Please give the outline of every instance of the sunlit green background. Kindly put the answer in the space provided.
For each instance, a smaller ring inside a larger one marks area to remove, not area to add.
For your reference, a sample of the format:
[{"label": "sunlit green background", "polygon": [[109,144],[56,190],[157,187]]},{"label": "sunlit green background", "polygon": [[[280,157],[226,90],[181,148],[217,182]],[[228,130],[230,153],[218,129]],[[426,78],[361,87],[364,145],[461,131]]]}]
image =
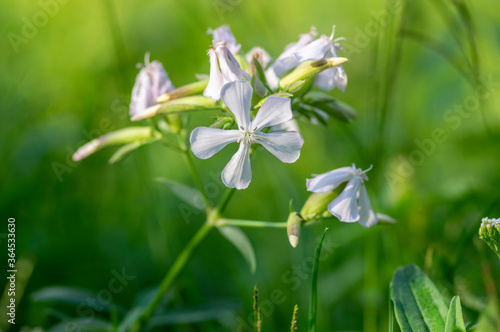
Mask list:
[{"label": "sunlit green background", "polygon": [[[165,0],[155,1],[67,1],[54,10],[46,23],[13,48],[12,33],[23,36],[23,26],[42,10],[38,1],[1,1],[0,6],[1,47],[0,106],[0,211],[3,219],[0,234],[7,234],[7,218],[16,217],[17,255],[35,263],[17,314],[16,331],[22,326],[49,328],[71,317],[79,317],[78,303],[68,304],[35,301],[34,292],[50,286],[65,286],[87,290],[95,297],[107,287],[115,269],[136,277],[111,299],[125,309],[131,308],[137,295],[158,284],[178,253],[203,222],[203,214],[188,208],[173,194],[153,180],[159,176],[193,184],[180,156],[160,145],[147,147],[118,165],[108,166],[112,148],[76,164],[69,159],[77,147],[98,135],[130,125],[127,106],[135,77],[146,52],[163,63],[176,87],[194,81],[194,75],[209,73],[207,50],[211,42],[206,29],[228,23],[245,52],[258,44],[276,58],[286,45],[313,26],[328,36],[334,23],[337,37],[347,37],[346,45],[357,46],[345,67],[350,81],[345,94],[336,89],[332,94],[358,109],[359,119],[349,125],[332,120],[328,128],[300,123],[305,142],[299,162],[291,165],[283,164],[266,152],[259,153],[252,163],[253,179],[248,190],[237,192],[226,213],[229,217],[273,221],[286,221],[290,199],[298,210],[306,199],[305,179],[311,175],[355,163],[364,169],[375,163],[367,185],[374,208],[395,218],[398,224],[365,229],[357,224],[344,224],[334,221],[305,229],[295,250],[289,245],[284,230],[246,230],[256,250],[258,267],[253,275],[239,253],[215,231],[194,258],[164,305],[165,312],[193,314],[181,317],[179,324],[162,328],[169,331],[234,331],[251,312],[254,283],[259,285],[261,301],[265,301],[263,331],[287,331],[294,303],[299,305],[299,331],[306,331],[310,281],[310,260],[324,226],[331,227],[326,240],[334,250],[320,265],[318,328],[322,331],[386,331],[389,314],[389,283],[396,267],[414,262],[423,268],[448,298],[457,292],[462,297],[467,323],[476,320],[487,295],[485,284],[490,269],[494,280],[500,280],[500,263],[484,244],[477,242],[477,228],[482,216],[500,217],[500,139],[500,84],[480,109],[452,121],[444,117],[448,109],[474,95],[474,89],[459,71],[472,72],[465,62],[478,63],[482,75],[500,83],[500,13],[496,0],[467,1],[474,22],[479,61],[472,59],[466,31],[456,11],[450,11],[452,25],[432,0],[409,0],[406,29],[431,38],[425,41],[407,37],[401,44],[401,57],[387,62],[388,47],[398,47],[396,38],[359,36],[386,6],[384,1]],[[232,146],[207,161],[195,160],[203,180],[211,186],[214,201],[223,194],[220,172],[236,148]],[[414,140],[427,141],[435,128],[442,128],[447,137],[406,177],[398,170],[418,147]],[[380,106],[385,101],[386,64],[392,74],[386,126],[380,142]],[[195,114],[190,125],[209,124],[209,115]],[[6,236],[1,237],[2,267],[6,266]],[[189,322],[201,312],[208,313],[205,322]],[[272,303],[274,290],[283,291],[279,303]],[[98,317],[109,320],[109,312],[93,310]],[[457,59],[459,70],[441,55]]]}]

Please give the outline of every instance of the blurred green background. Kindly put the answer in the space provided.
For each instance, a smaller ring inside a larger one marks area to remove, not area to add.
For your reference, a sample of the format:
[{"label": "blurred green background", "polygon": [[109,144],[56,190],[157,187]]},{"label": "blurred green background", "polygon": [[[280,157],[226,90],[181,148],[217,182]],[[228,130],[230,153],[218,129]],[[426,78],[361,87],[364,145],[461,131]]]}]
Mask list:
[{"label": "blurred green background", "polygon": [[[286,221],[290,199],[298,210],[306,199],[305,178],[354,163],[364,168],[374,163],[367,186],[375,210],[393,216],[398,224],[365,229],[359,225],[332,221],[304,230],[297,250],[290,246],[283,230],[245,230],[255,247],[258,265],[256,273],[252,275],[240,254],[216,232],[209,237],[181,277],[164,308],[170,313],[208,313],[209,320],[199,323],[182,322],[162,329],[170,331],[234,331],[251,312],[253,285],[258,283],[261,301],[268,300],[264,315],[264,331],[288,330],[294,303],[299,305],[299,331],[306,331],[310,278],[308,263],[324,227],[331,227],[326,240],[333,249],[320,266],[318,328],[323,331],[383,331],[388,325],[389,283],[396,267],[413,262],[420,265],[446,295],[460,294],[468,323],[475,320],[487,297],[488,270],[496,281],[500,278],[500,263],[484,244],[475,241],[481,217],[500,217],[499,191],[500,67],[500,14],[495,0],[466,1],[473,21],[478,60],[474,56],[459,12],[443,0],[409,0],[403,40],[397,29],[400,13],[389,16],[388,25],[375,35],[365,36],[387,4],[383,1],[282,1],[264,0],[62,1],[55,7],[46,7],[51,0],[33,1],[4,1],[0,3],[1,50],[0,105],[0,210],[3,221],[1,248],[6,253],[7,218],[16,217],[17,255],[35,264],[21,301],[14,330],[24,327],[48,329],[69,317],[89,317],[76,305],[35,301],[35,292],[50,286],[64,286],[87,290],[95,298],[108,288],[114,269],[135,277],[111,300],[128,309],[138,294],[155,286],[203,220],[203,214],[191,209],[153,179],[159,176],[193,184],[180,155],[159,145],[148,146],[115,167],[106,163],[112,152],[108,149],[77,164],[69,160],[73,151],[91,138],[129,125],[128,104],[137,69],[146,51],[163,63],[176,87],[193,81],[196,74],[210,71],[206,52],[211,42],[206,29],[228,23],[244,52],[260,45],[274,57],[312,25],[328,36],[334,23],[337,37],[347,37],[344,47],[350,61],[345,66],[349,81],[345,94],[336,89],[332,94],[358,109],[359,119],[348,125],[332,120],[328,128],[300,123],[305,142],[300,160],[292,165],[283,164],[266,152],[259,153],[252,163],[253,179],[249,189],[237,192],[226,213],[227,217],[275,221]],[[219,174],[236,147],[232,146],[207,161],[195,160],[205,182],[211,185],[214,201],[224,193]],[[479,110],[452,114],[449,110],[474,98],[474,81],[463,78],[475,70],[497,82]],[[414,140],[428,143],[435,128],[442,128],[447,139],[427,154]],[[207,114],[194,114],[190,125],[209,124]],[[384,100],[388,100],[386,124],[380,128]],[[109,312],[93,310],[97,317],[109,319]],[[387,61],[387,55],[400,47],[400,55]],[[425,156],[409,169],[406,161]],[[39,15],[44,6],[53,15]],[[40,27],[26,28],[35,19]],[[277,290],[283,295],[273,302]]]}]

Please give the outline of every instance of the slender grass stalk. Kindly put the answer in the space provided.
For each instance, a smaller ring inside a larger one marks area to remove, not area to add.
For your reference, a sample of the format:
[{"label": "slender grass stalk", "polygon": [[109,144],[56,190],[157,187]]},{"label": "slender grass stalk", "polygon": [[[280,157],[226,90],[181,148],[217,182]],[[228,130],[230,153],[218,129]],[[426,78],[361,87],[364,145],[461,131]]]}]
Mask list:
[{"label": "slender grass stalk", "polygon": [[260,332],[262,327],[261,309],[259,305],[259,298],[257,285],[254,285],[254,300],[253,305],[254,325],[254,332]]},{"label": "slender grass stalk", "polygon": [[388,330],[389,332],[393,332],[394,330],[394,310],[390,294],[389,295],[388,301],[389,305],[389,315],[388,326]]},{"label": "slender grass stalk", "polygon": [[294,307],[293,311],[291,324],[290,331],[291,332],[296,332],[297,328],[298,312],[298,307],[297,303]]},{"label": "slender grass stalk", "polygon": [[319,264],[319,260],[321,252],[323,242],[328,228],[325,228],[324,232],[318,245],[316,249],[313,266],[312,271],[312,281],[310,301],[309,322],[309,332],[316,332],[317,305],[317,284]]}]

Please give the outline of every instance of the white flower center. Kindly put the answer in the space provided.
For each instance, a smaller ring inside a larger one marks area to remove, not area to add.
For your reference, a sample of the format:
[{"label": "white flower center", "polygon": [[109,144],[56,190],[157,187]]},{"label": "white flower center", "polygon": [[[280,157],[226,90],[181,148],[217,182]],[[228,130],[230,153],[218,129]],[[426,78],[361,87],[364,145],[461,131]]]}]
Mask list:
[{"label": "white flower center", "polygon": [[254,136],[252,131],[246,130],[242,130],[241,137],[238,141],[238,143],[242,141],[246,142],[247,144],[251,144],[254,140]]}]

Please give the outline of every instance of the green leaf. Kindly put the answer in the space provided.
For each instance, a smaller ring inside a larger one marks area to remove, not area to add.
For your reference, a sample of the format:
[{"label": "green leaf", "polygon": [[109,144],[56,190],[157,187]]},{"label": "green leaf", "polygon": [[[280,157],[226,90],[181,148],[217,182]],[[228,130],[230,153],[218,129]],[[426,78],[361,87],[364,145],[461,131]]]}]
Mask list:
[{"label": "green leaf", "polygon": [[257,76],[267,90],[271,91],[273,90],[269,88],[266,77],[265,72],[260,63],[254,56],[253,58],[253,64],[255,68]]},{"label": "green leaf", "polygon": [[251,243],[248,238],[243,231],[236,227],[230,227],[226,226],[224,227],[219,227],[218,229],[222,235],[232,243],[242,254],[249,265],[251,272],[254,273],[256,269],[256,259],[253,247]]},{"label": "green leaf", "polygon": [[116,305],[111,303],[107,303],[102,305],[95,302],[97,301],[88,301],[88,299],[96,298],[97,295],[91,292],[85,290],[74,288],[66,287],[54,286],[44,288],[37,291],[31,295],[32,300],[36,302],[55,302],[76,305],[84,305],[87,307],[101,311],[104,310],[109,311],[111,307]]},{"label": "green leaf", "polygon": [[459,296],[455,296],[451,301],[446,320],[445,328],[445,332],[457,332],[461,331],[465,332],[465,326],[462,314],[462,310]]},{"label": "green leaf", "polygon": [[391,284],[391,298],[394,304],[395,314],[400,327],[403,332],[418,331],[442,332],[445,328],[445,324],[448,308],[443,297],[434,284],[416,265],[411,264],[403,267],[399,267],[395,272]]},{"label": "green leaf", "polygon": [[149,139],[139,140],[125,145],[120,148],[113,154],[109,160],[109,164],[114,164],[123,160],[128,156],[137,150],[141,147],[155,142],[161,139],[160,137],[155,137]]},{"label": "green leaf", "polygon": [[199,210],[204,211],[206,208],[204,200],[202,194],[196,189],[178,182],[172,180],[161,178],[157,178],[156,181],[162,184],[172,191],[178,198],[187,204]]},{"label": "green leaf", "polygon": [[317,281],[318,277],[319,261],[323,242],[325,238],[326,233],[328,230],[328,228],[325,228],[321,239],[316,249],[313,266],[312,273],[312,281],[310,302],[309,323],[309,332],[316,332],[317,303]]}]

